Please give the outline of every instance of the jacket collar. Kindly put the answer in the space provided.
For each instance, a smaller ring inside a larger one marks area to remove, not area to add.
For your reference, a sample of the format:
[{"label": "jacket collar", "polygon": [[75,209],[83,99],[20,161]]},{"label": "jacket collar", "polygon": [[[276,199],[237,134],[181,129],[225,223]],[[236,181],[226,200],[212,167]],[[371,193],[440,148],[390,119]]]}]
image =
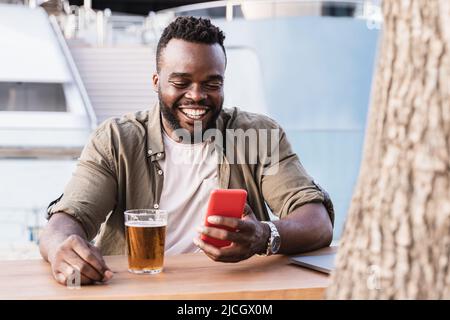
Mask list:
[{"label": "jacket collar", "polygon": [[151,158],[152,161],[159,160],[164,158],[164,147],[162,135],[161,119],[161,115],[159,101],[148,111],[148,117],[147,140],[147,156]]}]

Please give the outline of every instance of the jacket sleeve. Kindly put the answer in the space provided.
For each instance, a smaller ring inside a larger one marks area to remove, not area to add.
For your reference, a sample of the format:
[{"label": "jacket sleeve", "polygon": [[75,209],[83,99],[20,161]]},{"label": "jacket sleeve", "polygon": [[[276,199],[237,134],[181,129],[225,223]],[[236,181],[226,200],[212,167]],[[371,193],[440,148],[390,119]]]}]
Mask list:
[{"label": "jacket sleeve", "polygon": [[296,153],[294,153],[283,129],[277,125],[278,133],[278,137],[270,147],[270,157],[263,161],[262,168],[261,189],[265,200],[272,212],[281,218],[287,215],[297,208],[305,204],[315,202],[322,202],[327,210],[333,225],[334,223],[334,211],[332,202],[327,192],[316,183],[307,173],[300,161]]},{"label": "jacket sleeve", "polygon": [[49,207],[47,220],[55,213],[59,212],[63,212],[70,215],[79,221],[86,232],[89,242],[97,235],[101,225],[106,219],[110,211],[114,209],[117,200],[117,182],[114,163],[111,150],[112,146],[111,138],[107,133],[103,125],[98,128],[90,137],[89,141],[84,148],[71,178],[65,188],[62,197]]}]

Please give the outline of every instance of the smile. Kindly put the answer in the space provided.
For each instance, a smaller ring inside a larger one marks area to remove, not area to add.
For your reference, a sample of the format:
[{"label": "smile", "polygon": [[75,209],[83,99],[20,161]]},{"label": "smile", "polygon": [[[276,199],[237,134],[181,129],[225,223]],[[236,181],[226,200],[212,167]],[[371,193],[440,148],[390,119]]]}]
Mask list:
[{"label": "smile", "polygon": [[199,120],[203,118],[209,111],[209,109],[205,109],[193,108],[192,109],[188,108],[184,108],[179,110],[188,118],[192,120]]}]

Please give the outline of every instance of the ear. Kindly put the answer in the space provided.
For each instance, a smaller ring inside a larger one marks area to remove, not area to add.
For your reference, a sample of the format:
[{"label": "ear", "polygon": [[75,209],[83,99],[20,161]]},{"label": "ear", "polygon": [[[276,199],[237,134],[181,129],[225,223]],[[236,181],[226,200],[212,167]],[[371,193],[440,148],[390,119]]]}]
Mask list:
[{"label": "ear", "polygon": [[160,91],[159,90],[159,77],[157,73],[154,73],[152,76],[152,82],[153,90],[156,92]]}]

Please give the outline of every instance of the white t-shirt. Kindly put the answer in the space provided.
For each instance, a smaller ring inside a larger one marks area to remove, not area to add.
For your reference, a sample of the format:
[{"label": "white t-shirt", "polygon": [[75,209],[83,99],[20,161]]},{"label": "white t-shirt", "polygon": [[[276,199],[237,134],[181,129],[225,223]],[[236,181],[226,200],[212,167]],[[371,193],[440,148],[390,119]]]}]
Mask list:
[{"label": "white t-shirt", "polygon": [[165,148],[165,158],[159,162],[164,175],[164,181],[159,208],[168,212],[168,221],[166,233],[165,255],[173,255],[183,253],[198,252],[199,248],[191,241],[198,236],[196,228],[204,223],[208,200],[211,191],[218,188],[217,171],[217,160],[212,141],[194,144],[185,144],[174,141],[164,131],[163,140]]}]

